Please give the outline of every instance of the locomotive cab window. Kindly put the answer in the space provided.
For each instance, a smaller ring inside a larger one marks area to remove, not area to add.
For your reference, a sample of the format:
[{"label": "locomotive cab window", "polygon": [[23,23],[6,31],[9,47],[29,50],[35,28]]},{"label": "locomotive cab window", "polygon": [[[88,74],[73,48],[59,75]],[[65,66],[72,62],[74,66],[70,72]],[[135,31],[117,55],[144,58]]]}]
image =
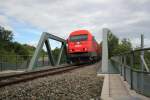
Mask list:
[{"label": "locomotive cab window", "polygon": [[74,42],[77,41],[84,41],[88,39],[88,35],[84,34],[85,35],[75,35],[70,37],[70,41]]}]

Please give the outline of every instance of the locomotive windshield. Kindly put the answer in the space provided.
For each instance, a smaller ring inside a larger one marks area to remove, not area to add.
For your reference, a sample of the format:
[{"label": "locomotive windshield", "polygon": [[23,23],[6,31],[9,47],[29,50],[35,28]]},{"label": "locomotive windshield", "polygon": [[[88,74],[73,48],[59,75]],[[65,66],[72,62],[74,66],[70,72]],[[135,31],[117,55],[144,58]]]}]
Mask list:
[{"label": "locomotive windshield", "polygon": [[83,34],[85,35],[75,35],[70,37],[70,41],[74,42],[77,41],[83,41],[87,40],[88,36],[89,35]]}]

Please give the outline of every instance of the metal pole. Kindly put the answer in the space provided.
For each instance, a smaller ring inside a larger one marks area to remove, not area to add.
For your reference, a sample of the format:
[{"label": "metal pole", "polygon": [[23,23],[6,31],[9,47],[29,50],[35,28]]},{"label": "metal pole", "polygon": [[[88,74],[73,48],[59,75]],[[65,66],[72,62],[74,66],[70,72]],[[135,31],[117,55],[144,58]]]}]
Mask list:
[{"label": "metal pole", "polygon": [[124,81],[126,81],[126,56],[124,56]]},{"label": "metal pole", "polygon": [[[144,47],[144,36],[145,35],[141,34],[141,49],[145,48]],[[141,70],[144,71],[144,65],[142,61],[141,62]],[[141,54],[141,56],[145,57],[144,56],[144,51],[142,49]]]},{"label": "metal pole", "polygon": [[122,67],[123,63],[122,65],[123,61],[123,57],[121,55],[121,67],[120,72],[122,77]]},{"label": "metal pole", "polygon": [[1,66],[1,72],[2,70],[2,62],[3,64],[2,60],[2,56],[0,56],[0,60]]},{"label": "metal pole", "polygon": [[[141,91],[143,94],[144,86],[144,76],[142,72],[141,74]],[[144,36],[145,35],[141,34],[141,49],[145,48],[144,47]],[[143,73],[144,71],[144,65],[141,58],[141,69]],[[141,56],[144,57],[144,51],[142,49],[141,53]]]},{"label": "metal pole", "polygon": [[132,51],[131,56],[131,60],[130,64],[131,62],[130,69],[130,88],[133,89],[133,74],[132,69],[134,66],[134,51]]}]

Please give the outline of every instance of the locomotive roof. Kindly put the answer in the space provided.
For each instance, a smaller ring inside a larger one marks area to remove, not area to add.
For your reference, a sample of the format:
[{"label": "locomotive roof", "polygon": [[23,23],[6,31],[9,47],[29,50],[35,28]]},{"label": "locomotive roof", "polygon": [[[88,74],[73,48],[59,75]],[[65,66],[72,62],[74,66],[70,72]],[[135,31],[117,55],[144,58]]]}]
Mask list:
[{"label": "locomotive roof", "polygon": [[84,34],[93,35],[87,30],[78,30],[71,32],[70,36],[71,35],[77,35]]}]

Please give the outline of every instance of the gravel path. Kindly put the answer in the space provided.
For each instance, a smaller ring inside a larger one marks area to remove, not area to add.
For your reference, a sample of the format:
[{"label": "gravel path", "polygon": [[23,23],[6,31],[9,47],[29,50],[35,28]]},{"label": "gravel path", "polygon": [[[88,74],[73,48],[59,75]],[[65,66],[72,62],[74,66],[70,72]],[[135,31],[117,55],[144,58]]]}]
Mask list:
[{"label": "gravel path", "polygon": [[27,82],[14,85],[5,87],[4,88],[0,88],[0,100],[99,100],[100,95],[103,82],[103,77],[97,77],[96,74],[97,64],[93,66],[84,67],[84,68],[77,69],[73,71],[59,75],[50,76],[42,78],[36,79],[32,81]]}]

